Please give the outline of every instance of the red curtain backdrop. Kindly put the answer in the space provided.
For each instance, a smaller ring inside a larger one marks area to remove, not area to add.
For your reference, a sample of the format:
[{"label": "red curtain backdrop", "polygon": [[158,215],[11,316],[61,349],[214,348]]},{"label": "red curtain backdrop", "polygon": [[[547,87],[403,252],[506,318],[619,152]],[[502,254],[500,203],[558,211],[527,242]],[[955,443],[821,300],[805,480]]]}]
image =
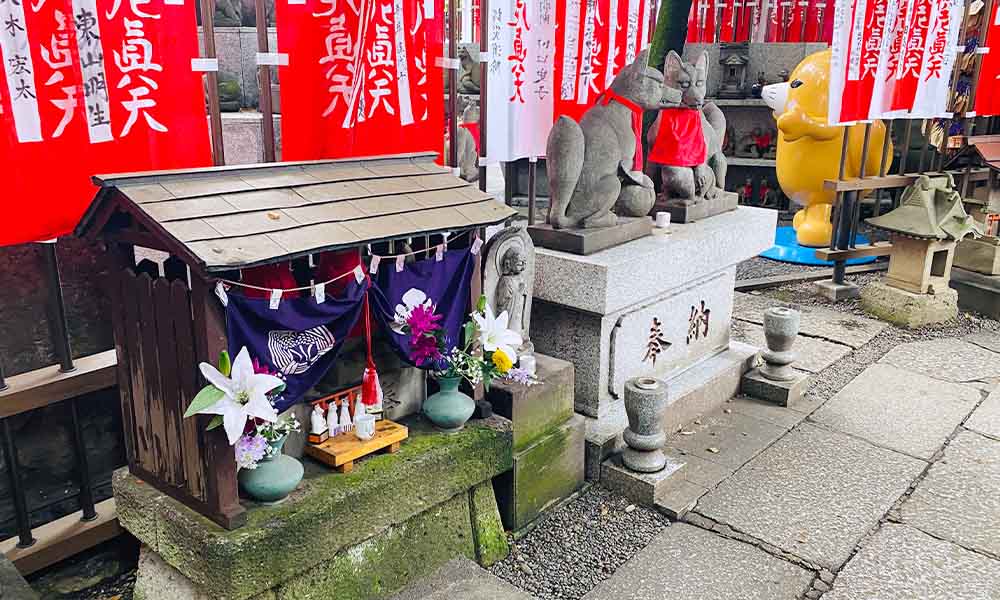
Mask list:
[{"label": "red curtain backdrop", "polygon": [[991,50],[982,57],[979,89],[977,90],[974,111],[980,115],[995,115],[1000,114],[1000,94],[996,88],[996,83],[1000,77],[1000,4],[994,3],[993,12],[987,25],[987,32],[984,40],[980,45]]},{"label": "red curtain backdrop", "polygon": [[443,79],[440,61],[443,54],[444,0],[307,0],[300,5],[282,1],[276,3],[278,51],[288,56],[288,64],[278,68],[282,93],[282,160],[300,160],[362,156],[421,151],[442,152],[444,131]]},{"label": "red curtain backdrop", "polygon": [[20,2],[0,2],[0,20],[9,25],[0,30],[0,48],[4,68],[0,72],[0,158],[13,174],[13,184],[3,196],[4,219],[0,231],[0,246],[51,239],[70,232],[96,193],[89,177],[96,174],[211,165],[211,154],[201,74],[191,71],[191,59],[199,56],[194,1],[168,5],[162,0],[77,0],[76,5],[68,0],[27,0]]}]

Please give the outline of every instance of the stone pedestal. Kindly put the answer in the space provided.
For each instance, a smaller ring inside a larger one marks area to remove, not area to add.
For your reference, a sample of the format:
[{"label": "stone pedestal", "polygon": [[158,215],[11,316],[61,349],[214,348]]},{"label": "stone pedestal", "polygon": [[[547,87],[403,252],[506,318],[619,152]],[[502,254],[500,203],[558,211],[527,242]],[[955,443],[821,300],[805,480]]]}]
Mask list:
[{"label": "stone pedestal", "polygon": [[958,294],[953,288],[935,289],[935,294],[919,294],[893,287],[882,280],[867,285],[861,292],[861,305],[863,309],[876,317],[903,327],[916,328],[931,324],[942,323],[958,316]]},{"label": "stone pedestal", "polygon": [[1000,319],[1000,275],[991,276],[963,269],[953,268],[950,286],[958,292],[958,305],[964,309],[977,312],[995,319]]},{"label": "stone pedestal", "polygon": [[1000,238],[989,236],[985,236],[978,239],[968,238],[960,242],[957,246],[954,258],[954,266],[963,269],[990,276],[1000,275]]},{"label": "stone pedestal", "polygon": [[493,477],[512,468],[510,423],[496,416],[488,421],[471,421],[462,432],[450,435],[436,432],[422,420],[408,420],[411,436],[396,454],[375,456],[359,462],[351,474],[337,474],[307,458],[306,476],[299,488],[280,506],[266,507],[246,502],[248,524],[232,532],[221,529],[182,504],[150,487],[122,468],[113,479],[119,522],[145,545],[136,584],[137,600],[175,600],[182,598],[221,600],[327,598],[382,599],[457,557],[468,557],[488,566],[506,556],[507,545],[491,483]]},{"label": "stone pedestal", "polygon": [[650,473],[641,473],[633,471],[622,464],[621,456],[614,456],[603,462],[601,469],[601,480],[603,485],[622,494],[635,503],[644,506],[653,507],[673,476],[684,468],[684,463],[669,459],[661,470]]},{"label": "stone pedestal", "polygon": [[579,255],[588,255],[644,237],[649,236],[652,232],[652,221],[648,217],[632,218],[621,217],[617,226],[588,229],[556,229],[548,224],[529,226],[527,230],[536,246]]},{"label": "stone pedestal", "polygon": [[[774,243],[776,212],[748,206],[692,224],[673,224],[670,235],[650,236],[584,257],[544,248],[536,249],[536,273],[531,336],[538,351],[570,361],[575,364],[575,409],[595,421],[588,423],[588,477],[597,475],[600,463],[619,442],[625,423],[622,400],[625,381],[635,377],[655,377],[668,382],[671,401],[662,418],[667,432],[731,397],[716,397],[715,390],[728,389],[735,393],[749,357],[755,353],[729,342],[736,264],[763,252]],[[685,378],[695,384],[689,389],[677,388]]]},{"label": "stone pedestal", "polygon": [[860,297],[861,292],[860,287],[855,284],[848,282],[841,284],[836,283],[832,280],[824,280],[813,283],[816,293],[832,302],[837,302],[841,300]]},{"label": "stone pedestal", "polygon": [[784,407],[795,404],[801,397],[808,384],[810,374],[796,370],[792,379],[781,381],[775,381],[764,376],[759,368],[745,374],[741,382],[741,394],[768,401]]},{"label": "stone pedestal", "polygon": [[584,419],[573,412],[574,368],[571,363],[541,354],[536,354],[537,374],[541,384],[528,387],[497,382],[492,385],[488,397],[496,413],[510,420],[513,430],[514,469],[495,479],[494,485],[505,527],[515,531],[523,528],[536,518],[542,511],[574,493],[584,483]]},{"label": "stone pedestal", "polygon": [[657,202],[653,208],[653,213],[663,211],[671,213],[671,223],[692,223],[723,213],[735,210],[738,206],[738,194],[732,192],[720,191],[715,198],[704,200],[693,205],[687,205],[675,200],[668,200],[664,202]]}]

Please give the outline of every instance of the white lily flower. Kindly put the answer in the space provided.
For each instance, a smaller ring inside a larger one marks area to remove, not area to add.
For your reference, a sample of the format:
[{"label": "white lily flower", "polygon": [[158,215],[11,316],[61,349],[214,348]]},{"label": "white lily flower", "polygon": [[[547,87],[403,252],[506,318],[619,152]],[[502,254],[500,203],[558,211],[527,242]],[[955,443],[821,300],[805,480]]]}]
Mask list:
[{"label": "white lily flower", "polygon": [[508,328],[509,316],[507,311],[503,311],[499,316],[495,316],[491,307],[487,305],[483,314],[477,312],[472,315],[480,332],[480,342],[485,352],[501,351],[515,364],[517,360],[516,349],[523,343],[523,338],[519,333]]},{"label": "white lily flower", "polygon": [[244,347],[233,362],[231,376],[227,377],[210,364],[204,362],[200,363],[201,373],[210,383],[225,394],[218,402],[198,412],[198,414],[222,415],[223,424],[231,446],[242,436],[248,418],[254,417],[274,423],[279,415],[265,394],[284,384],[281,379],[268,374],[254,373],[253,365],[246,347]]}]

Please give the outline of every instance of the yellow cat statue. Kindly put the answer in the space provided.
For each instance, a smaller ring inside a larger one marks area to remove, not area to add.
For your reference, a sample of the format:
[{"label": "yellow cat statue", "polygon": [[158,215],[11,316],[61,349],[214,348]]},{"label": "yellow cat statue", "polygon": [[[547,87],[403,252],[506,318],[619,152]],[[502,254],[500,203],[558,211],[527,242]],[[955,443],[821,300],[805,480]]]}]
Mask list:
[{"label": "yellow cat statue", "polygon": [[[765,102],[774,112],[778,130],[776,164],[779,185],[787,196],[804,207],[795,215],[793,223],[798,243],[803,246],[824,247],[829,245],[832,233],[831,216],[835,193],[824,188],[824,181],[837,179],[845,128],[849,131],[848,154],[845,166],[845,178],[859,177],[865,125],[861,122],[850,126],[830,126],[828,118],[828,104],[831,51],[825,50],[806,57],[795,69],[787,82],[764,86],[762,96]],[[883,121],[875,121],[871,131],[870,145],[865,174],[876,175],[881,163],[881,151],[886,131]]]}]

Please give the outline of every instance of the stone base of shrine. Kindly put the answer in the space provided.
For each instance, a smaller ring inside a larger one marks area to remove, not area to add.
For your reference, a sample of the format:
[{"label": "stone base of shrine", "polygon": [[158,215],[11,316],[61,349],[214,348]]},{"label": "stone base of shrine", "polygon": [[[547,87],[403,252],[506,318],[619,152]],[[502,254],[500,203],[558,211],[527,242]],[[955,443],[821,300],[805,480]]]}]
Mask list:
[{"label": "stone base of shrine", "polygon": [[733,192],[720,191],[713,199],[705,199],[695,204],[687,204],[675,199],[670,199],[657,202],[652,209],[652,213],[663,211],[671,213],[671,223],[691,223],[709,218],[716,215],[730,211],[736,210],[739,204],[737,194]]},{"label": "stone base of shrine", "polygon": [[950,286],[958,292],[958,305],[964,310],[969,310],[977,312],[995,319],[1000,319],[1000,275],[991,276],[959,268],[953,268],[951,275]]},{"label": "stone base of shrine", "polygon": [[647,217],[628,218],[620,217],[616,226],[588,229],[557,229],[548,224],[533,225],[526,229],[537,246],[577,255],[588,255],[650,235],[652,231],[652,221]]},{"label": "stone base of shrine", "polygon": [[896,288],[883,281],[876,281],[865,286],[861,293],[861,306],[868,313],[880,319],[900,326],[914,329],[928,325],[943,323],[957,316],[959,295],[954,289],[946,288],[933,294],[919,294]]},{"label": "stone base of shrine", "polygon": [[966,270],[989,276],[1000,276],[1000,238],[989,236],[985,236],[979,239],[967,238],[957,244],[954,259],[954,266]]},{"label": "stone base of shrine", "polygon": [[299,488],[281,505],[265,507],[246,501],[248,524],[228,532],[123,470],[115,474],[114,487],[120,524],[144,543],[135,590],[136,600],[284,600],[329,597],[373,600],[388,597],[412,581],[428,575],[455,557],[468,557],[487,567],[507,556],[508,548],[491,480],[513,466],[511,422],[497,416],[481,421],[471,421],[459,434],[441,434],[421,419],[409,420],[410,437],[396,454],[374,456],[356,463],[353,473],[339,474],[305,458],[306,476]]}]

